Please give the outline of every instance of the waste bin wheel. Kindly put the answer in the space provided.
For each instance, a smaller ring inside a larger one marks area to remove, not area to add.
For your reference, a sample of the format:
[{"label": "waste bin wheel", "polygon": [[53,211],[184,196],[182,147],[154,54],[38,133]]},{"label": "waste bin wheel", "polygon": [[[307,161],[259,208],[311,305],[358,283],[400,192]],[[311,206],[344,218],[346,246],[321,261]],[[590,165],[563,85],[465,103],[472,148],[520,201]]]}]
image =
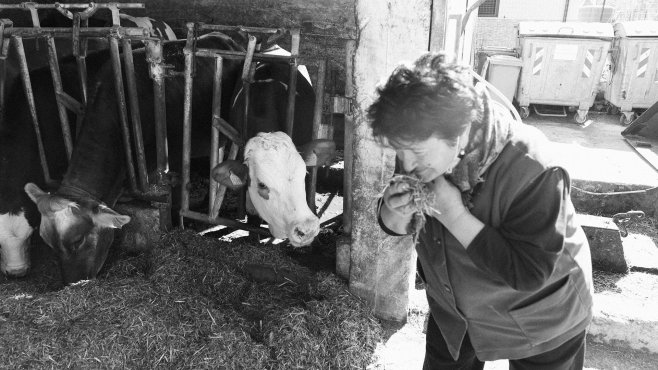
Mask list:
[{"label": "waste bin wheel", "polygon": [[588,111],[578,110],[574,116],[575,121],[579,124],[582,124],[586,122],[588,118]]},{"label": "waste bin wheel", "polygon": [[626,126],[630,124],[635,118],[635,113],[633,112],[622,112],[621,116],[620,117],[620,123],[622,126]]},{"label": "waste bin wheel", "polygon": [[520,116],[523,120],[524,119],[528,118],[530,114],[529,107],[527,106],[521,106],[520,109]]}]

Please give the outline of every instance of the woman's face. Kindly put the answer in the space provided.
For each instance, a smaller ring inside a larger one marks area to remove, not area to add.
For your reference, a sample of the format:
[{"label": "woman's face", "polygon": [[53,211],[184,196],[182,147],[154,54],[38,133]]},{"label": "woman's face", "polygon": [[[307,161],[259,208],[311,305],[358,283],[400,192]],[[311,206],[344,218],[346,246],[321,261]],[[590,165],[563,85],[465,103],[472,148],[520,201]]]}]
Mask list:
[{"label": "woman's face", "polygon": [[425,140],[419,141],[406,141],[400,140],[391,142],[395,150],[405,172],[413,174],[424,182],[429,182],[444,174],[458,163],[458,150],[459,140],[455,141],[450,141],[433,136]]}]

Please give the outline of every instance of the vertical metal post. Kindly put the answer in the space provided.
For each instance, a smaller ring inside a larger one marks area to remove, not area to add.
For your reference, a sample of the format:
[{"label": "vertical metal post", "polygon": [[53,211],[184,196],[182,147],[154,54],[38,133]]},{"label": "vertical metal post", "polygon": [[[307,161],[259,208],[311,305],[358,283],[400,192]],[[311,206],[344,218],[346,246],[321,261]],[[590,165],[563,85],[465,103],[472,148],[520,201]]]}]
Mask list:
[{"label": "vertical metal post", "polygon": [[[353,161],[353,137],[354,133],[353,120],[353,116],[351,112],[347,112],[345,116],[344,141],[344,162],[343,207],[343,226],[344,234],[350,235],[352,230],[352,206],[353,202],[352,193]],[[354,91],[353,86],[353,58],[356,48],[356,43],[353,39],[346,42],[345,96],[349,99],[353,98]]]},{"label": "vertical metal post", "polygon": [[[81,19],[80,12],[73,13],[73,25],[74,29],[73,36],[73,52],[77,62],[80,86],[82,94],[82,103],[86,106],[88,97],[87,78],[86,58],[88,46],[88,42],[87,38],[80,39],[79,32],[75,32],[76,28],[78,30],[82,27],[88,27],[88,18]],[[80,128],[78,127],[76,132],[80,133]]]},{"label": "vertical metal post", "polygon": [[[133,135],[133,139],[135,147],[135,152],[137,159],[137,168],[139,176],[138,178],[140,191],[145,192],[148,190],[148,181],[144,146],[139,104],[133,56],[130,39],[122,39],[122,45],[124,60],[126,80],[129,101]],[[147,53],[150,54],[151,49],[147,47]]]},{"label": "vertical metal post", "polygon": [[66,108],[61,99],[63,91],[60,72],[57,57],[56,46],[52,35],[47,35],[46,39],[48,51],[49,65],[53,82],[54,92],[56,96],[56,99],[62,132],[66,150],[67,156],[70,159],[73,147],[70,127]]},{"label": "vertical metal post", "polygon": [[136,193],[137,189],[136,176],[132,157],[132,153],[130,135],[128,123],[127,110],[122,77],[122,70],[119,51],[118,40],[116,37],[110,36],[109,39],[111,55],[111,59],[114,71],[115,87],[120,119],[127,167],[131,190]]},{"label": "vertical metal post", "polygon": [[[211,129],[211,141],[210,164],[210,172],[219,163],[223,161],[223,150],[221,151],[222,157],[220,157],[219,142],[219,130],[215,125],[221,118],[222,79],[223,67],[223,59],[219,54],[215,58],[215,72],[213,84],[212,117],[213,125]],[[208,209],[212,214],[212,208],[216,197],[219,184],[211,176],[209,180],[209,198]]]},{"label": "vertical metal post", "polygon": [[26,99],[27,99],[36,136],[39,155],[40,160],[45,182],[48,183],[52,182],[49,172],[43,143],[38,120],[35,103],[29,72],[22,39],[20,36],[13,36],[14,41],[19,59],[21,73]]},{"label": "vertical metal post", "polygon": [[[255,68],[253,61],[253,55],[255,51],[256,43],[256,38],[250,34],[243,67],[242,76],[244,103],[244,115],[241,130],[241,135],[242,141],[246,144],[248,137],[248,132],[249,128],[248,124],[249,120],[250,98],[250,89],[253,78],[253,75]],[[245,208],[246,200],[246,189],[239,191],[239,198],[237,214],[238,218],[244,218],[246,214]]]},{"label": "vertical metal post", "polygon": [[288,88],[288,102],[286,116],[286,132],[291,138],[293,137],[295,104],[296,89],[298,70],[298,63],[297,58],[299,54],[300,36],[300,29],[294,29],[290,31],[291,33],[291,49],[290,72]]},{"label": "vertical metal post", "polygon": [[0,118],[2,118],[4,114],[5,101],[6,97],[6,88],[5,84],[6,78],[6,61],[8,54],[10,43],[10,38],[4,38],[4,32],[5,28],[12,27],[12,22],[7,19],[0,19]]},{"label": "vertical metal post", "polygon": [[[314,140],[320,138],[320,132],[322,125],[322,111],[324,96],[324,92],[326,68],[326,60],[320,60],[318,63],[318,79],[316,91],[316,98],[314,108],[312,138]],[[317,181],[317,165],[310,168],[310,183],[307,192],[307,203],[312,211],[316,214],[316,205],[315,200]]]},{"label": "vertical metal post", "polygon": [[187,42],[184,49],[185,59],[185,66],[184,105],[183,128],[183,142],[182,159],[181,180],[182,184],[181,189],[181,200],[180,225],[183,225],[183,214],[189,210],[190,172],[191,131],[191,111],[193,80],[192,72],[193,68],[194,58],[195,57],[193,47],[195,25],[191,22],[187,24]]},{"label": "vertical metal post", "polygon": [[149,52],[150,73],[153,80],[154,96],[154,113],[156,145],[157,181],[159,189],[167,189],[168,200],[160,209],[160,229],[167,230],[171,229],[172,224],[171,217],[172,204],[171,193],[171,186],[166,176],[169,170],[168,159],[167,128],[166,105],[165,74],[163,63],[162,48],[162,44],[161,40],[151,42],[147,42],[146,47]]}]

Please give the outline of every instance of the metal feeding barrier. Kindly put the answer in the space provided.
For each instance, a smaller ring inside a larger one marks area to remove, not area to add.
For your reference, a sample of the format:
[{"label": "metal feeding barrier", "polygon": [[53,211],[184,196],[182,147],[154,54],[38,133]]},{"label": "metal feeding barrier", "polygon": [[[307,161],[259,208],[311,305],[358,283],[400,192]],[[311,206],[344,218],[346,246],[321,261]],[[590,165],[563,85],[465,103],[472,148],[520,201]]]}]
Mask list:
[{"label": "metal feeding barrier", "polygon": [[[209,181],[208,213],[203,213],[190,210],[191,119],[193,73],[196,58],[215,58],[215,69],[213,94],[210,169],[222,162],[226,153],[227,159],[234,160],[243,156],[243,149],[248,139],[249,99],[250,90],[257,62],[264,61],[289,64],[288,98],[286,112],[286,132],[291,138],[294,128],[295,97],[297,86],[297,77],[300,36],[300,29],[290,29],[213,25],[199,23],[188,23],[187,44],[185,48],[185,85],[182,180],[180,217],[182,226],[184,218],[245,230],[267,236],[271,236],[268,230],[262,227],[219,216],[220,211],[226,195],[226,186],[219,184],[210,176]],[[243,121],[238,123],[237,129],[220,117],[221,101],[222,65],[224,58],[244,60],[241,77],[245,99]],[[238,32],[248,35],[247,51],[232,51],[213,49],[197,48],[194,41],[198,33],[205,31]],[[321,60],[318,64],[318,82],[315,89],[316,95],[313,118],[313,139],[318,138],[322,116],[322,108],[326,62]],[[254,34],[267,36],[270,43],[283,36],[290,36],[290,55],[276,55],[263,53],[257,50],[257,39]],[[311,177],[310,184],[307,184],[307,201],[311,209],[315,212],[315,190],[317,179],[317,166],[312,166],[309,170]],[[240,191],[237,218],[242,219],[245,215],[245,191]],[[228,142],[223,146],[219,146],[220,133],[228,138]]]},{"label": "metal feeding barrier", "polygon": [[[40,130],[23,40],[25,38],[46,39],[48,58],[66,150],[69,160],[74,144],[66,109],[76,114],[78,132],[87,98],[87,71],[85,59],[87,52],[87,39],[108,39],[115,80],[115,88],[119,105],[121,127],[131,192],[133,196],[150,201],[160,209],[160,227],[165,230],[171,227],[171,193],[167,175],[168,163],[166,141],[165,102],[164,98],[165,76],[162,54],[162,43],[160,39],[149,36],[149,32],[146,28],[120,26],[120,9],[144,9],[144,3],[37,4],[31,2],[16,4],[0,4],[0,10],[13,9],[30,11],[33,27],[13,27],[13,22],[7,19],[0,19],[0,109],[4,110],[6,63],[11,40],[15,46],[19,60],[21,77],[36,134],[40,160],[46,182],[51,185],[56,184],[50,176]],[[141,126],[133,57],[132,40],[142,41],[145,45],[146,57],[149,64],[149,72],[154,84],[157,167],[157,182],[149,185]],[[73,54],[76,58],[82,94],[80,102],[63,91],[56,46],[54,38],[71,38]],[[40,27],[38,10],[53,9],[72,20],[72,27]],[[102,9],[111,11],[112,27],[87,27],[89,18]],[[128,94],[128,103],[124,91],[119,40],[122,48]],[[132,134],[129,124],[127,108],[130,104],[130,116],[132,124]],[[133,159],[133,145],[137,157]],[[137,175],[134,165],[137,161]]]}]

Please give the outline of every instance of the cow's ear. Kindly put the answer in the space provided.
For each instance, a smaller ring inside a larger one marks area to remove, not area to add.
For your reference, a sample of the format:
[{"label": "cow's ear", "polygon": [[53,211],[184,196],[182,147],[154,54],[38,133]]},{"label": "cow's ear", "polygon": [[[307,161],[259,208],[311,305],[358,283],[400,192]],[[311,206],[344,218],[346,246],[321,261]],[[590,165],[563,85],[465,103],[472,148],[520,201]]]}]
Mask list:
[{"label": "cow's ear", "polygon": [[301,147],[300,152],[305,162],[306,166],[322,166],[329,165],[335,156],[336,152],[336,145],[333,140],[325,139],[317,139],[308,143]]},{"label": "cow's ear", "polygon": [[24,187],[24,189],[27,194],[32,201],[36,204],[38,204],[39,200],[44,196],[48,195],[49,194],[45,192],[39,188],[36,184],[32,183],[27,183]]},{"label": "cow's ear", "polygon": [[101,205],[98,210],[99,211],[92,214],[92,219],[95,225],[106,228],[120,228],[129,222],[132,219],[128,216],[120,214],[108,207]]},{"label": "cow's ear", "polygon": [[233,190],[237,190],[247,185],[249,172],[248,168],[245,164],[235,160],[226,160],[211,170],[211,175],[215,181]]}]

